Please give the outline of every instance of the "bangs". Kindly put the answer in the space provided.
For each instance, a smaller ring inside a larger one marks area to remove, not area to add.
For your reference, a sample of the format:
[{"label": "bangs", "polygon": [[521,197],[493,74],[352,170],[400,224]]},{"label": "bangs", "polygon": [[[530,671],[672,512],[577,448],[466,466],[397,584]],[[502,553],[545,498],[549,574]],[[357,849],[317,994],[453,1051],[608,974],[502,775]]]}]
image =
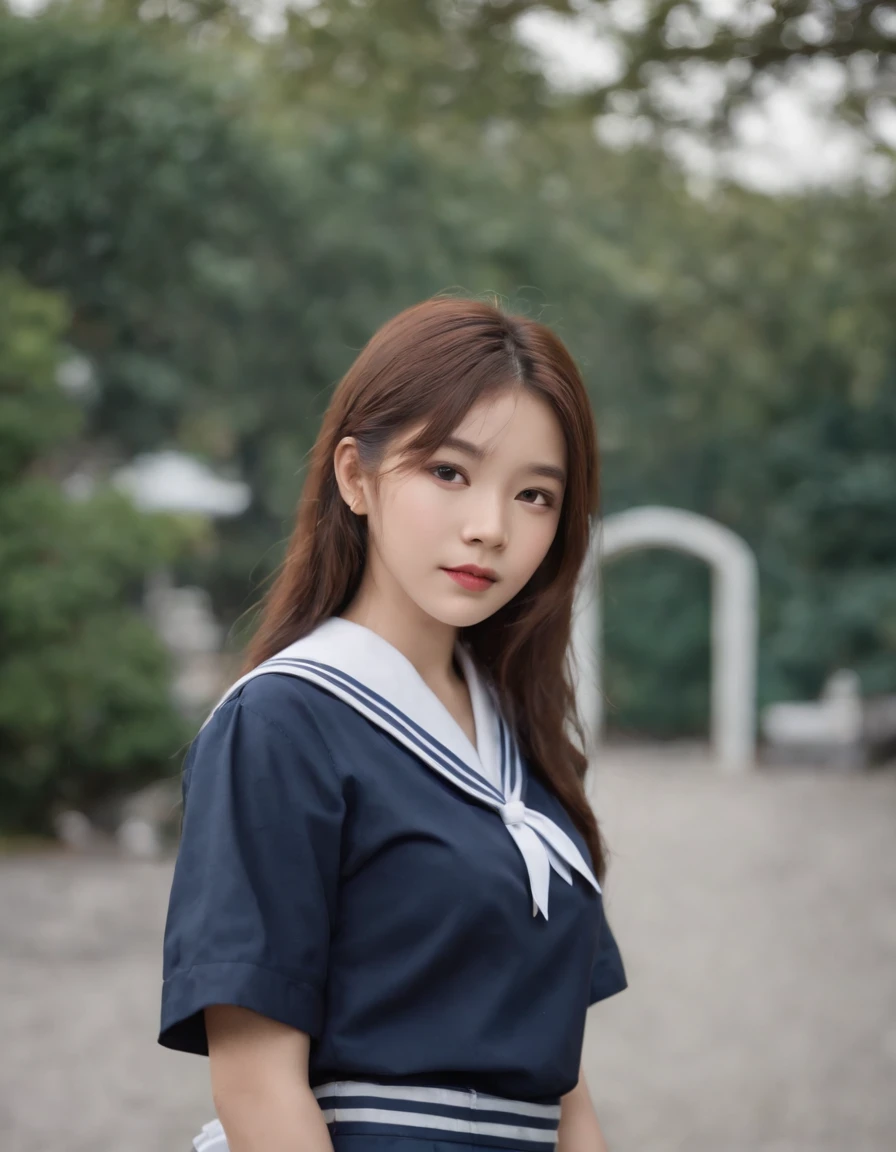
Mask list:
[{"label": "bangs", "polygon": [[[406,421],[391,437],[392,444],[402,439],[413,429],[418,429],[400,450],[400,459],[391,470],[399,471],[419,465],[435,452],[458,427],[470,411],[480,402],[498,399],[502,395],[523,390],[526,386],[510,372],[505,358],[495,356],[492,363],[478,363],[467,373],[441,389],[441,394],[434,392],[428,411],[417,411],[413,420]],[[388,445],[384,445],[386,454],[393,449]]]}]

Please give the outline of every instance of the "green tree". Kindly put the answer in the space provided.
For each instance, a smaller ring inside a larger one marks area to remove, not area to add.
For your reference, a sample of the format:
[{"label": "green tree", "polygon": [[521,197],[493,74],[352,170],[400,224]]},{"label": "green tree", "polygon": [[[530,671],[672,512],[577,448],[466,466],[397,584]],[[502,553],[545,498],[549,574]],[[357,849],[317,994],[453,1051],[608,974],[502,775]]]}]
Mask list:
[{"label": "green tree", "polygon": [[[300,441],[310,395],[320,381],[307,379],[307,327],[314,287],[302,278],[295,254],[315,225],[301,218],[293,183],[304,175],[276,157],[275,149],[250,128],[252,99],[246,83],[231,73],[204,74],[189,53],[160,45],[139,26],[106,25],[52,12],[35,19],[0,18],[0,258],[36,285],[63,293],[72,307],[66,339],[93,364],[99,391],[81,433],[111,464],[127,461],[134,453],[175,445],[249,481],[257,495],[253,512],[236,531],[233,562],[226,547],[218,562],[220,603],[244,607],[247,571],[282,526],[271,523],[269,490],[280,478],[263,442],[265,433],[292,428]],[[226,594],[228,570],[234,572],[235,591]]]},{"label": "green tree", "polygon": [[177,770],[172,758],[186,731],[170,700],[168,657],[150,626],[138,611],[143,575],[150,566],[173,558],[185,543],[184,531],[160,518],[140,515],[124,497],[102,487],[89,499],[75,501],[65,496],[54,474],[54,458],[77,431],[78,411],[55,382],[67,317],[59,298],[31,289],[15,273],[0,273],[0,829],[47,831],[54,808],[65,804],[79,806]]},{"label": "green tree", "polygon": [[[495,117],[530,124],[549,106],[589,115],[615,105],[631,116],[645,114],[661,126],[691,116],[674,112],[667,95],[670,85],[690,85],[697,74],[714,76],[714,127],[725,125],[732,109],[761,94],[768,79],[790,79],[805,63],[820,59],[842,65],[841,115],[867,126],[870,111],[892,102],[896,62],[896,13],[890,0],[780,0],[770,3],[735,3],[720,9],[701,0],[649,0],[635,7],[602,0],[436,0],[326,0],[286,8],[286,20],[278,35],[264,29],[269,43],[261,56],[253,47],[252,31],[259,28],[258,9],[229,0],[184,0],[180,3],[147,4],[140,0],[105,0],[85,6],[88,12],[140,20],[174,41],[190,35],[195,43],[211,48],[240,45],[245,56],[266,60],[267,75],[287,95],[328,115],[340,107],[351,112],[361,94],[370,116],[385,112],[397,124],[440,136],[446,117],[475,128]],[[542,58],[519,33],[519,21],[533,12],[550,15],[585,38],[596,36],[617,49],[618,73],[605,82],[583,83],[575,95],[562,95],[546,86]],[[705,100],[698,114],[703,125],[708,109]]]},{"label": "green tree", "polygon": [[254,492],[250,513],[222,527],[220,553],[188,574],[213,588],[218,606],[229,620],[245,608],[277,558],[276,544],[287,532],[301,481],[296,476],[327,392],[375,327],[399,308],[446,288],[515,295],[520,284],[538,283],[529,273],[527,226],[540,223],[537,198],[515,196],[533,161],[524,149],[480,149],[476,166],[466,151],[444,156],[416,136],[400,135],[381,118],[333,117],[326,132],[300,105],[269,123],[249,81],[213,67],[134,23],[80,21],[51,13],[37,20],[6,19],[0,42],[0,131],[6,143],[0,161],[0,253],[35,283],[65,292],[74,310],[69,340],[94,363],[101,391],[84,434],[124,460],[134,452],[174,443],[247,480]]},{"label": "green tree", "polygon": [[[539,64],[539,59],[515,34],[516,21],[532,5],[516,0],[339,0],[283,7],[282,25],[273,32],[261,22],[259,8],[221,0],[152,5],[138,0],[103,0],[99,5],[78,0],[61,0],[60,7],[73,7],[90,16],[136,24],[174,44],[187,40],[212,56],[220,50],[241,58],[259,86],[269,84],[282,106],[301,106],[303,117],[326,126],[333,119],[353,118],[361,107],[368,123],[378,119],[406,131],[417,130],[431,139],[444,126],[476,130],[493,117],[529,122],[554,99]],[[548,0],[539,7],[566,14],[573,10],[567,0]],[[263,43],[252,36],[264,26]]]},{"label": "green tree", "polygon": [[[676,118],[656,81],[687,85],[695,75],[713,75],[719,94],[711,121],[719,128],[729,119],[732,110],[761,94],[769,80],[791,80],[805,64],[817,60],[841,64],[842,92],[839,113],[858,125],[868,125],[870,113],[885,104],[892,110],[893,82],[896,77],[896,11],[888,0],[781,0],[768,4],[731,4],[726,12],[714,12],[701,0],[648,0],[636,28],[621,28],[613,19],[613,5],[605,0],[587,0],[576,8],[578,17],[617,40],[622,64],[621,73],[612,83],[586,94],[586,107],[603,111],[608,99],[623,91],[635,98],[626,104],[628,114],[645,113],[663,123]],[[701,122],[706,116],[706,104],[700,110]]]},{"label": "green tree", "polygon": [[[841,666],[858,669],[866,693],[896,691],[896,539],[889,527],[896,494],[896,340],[891,319],[896,302],[895,197],[815,195],[783,201],[730,190],[707,204],[676,204],[670,194],[626,234],[625,247],[633,264],[642,268],[627,373],[606,383],[629,390],[628,404],[618,391],[603,407],[612,421],[604,442],[605,507],[608,512],[643,503],[666,503],[702,512],[746,537],[759,556],[761,590],[760,701],[815,696],[826,674]],[[689,564],[664,562],[653,554],[611,567],[608,574],[610,646],[620,717],[644,726],[652,714],[692,732],[706,722],[708,655],[704,616],[681,632],[695,602],[708,606],[705,575]],[[688,710],[667,700],[671,684],[690,684]]]},{"label": "green tree", "polygon": [[[893,687],[892,557],[880,511],[893,498],[885,442],[892,426],[893,199],[862,194],[771,199],[730,188],[696,201],[674,168],[649,150],[611,156],[596,147],[588,124],[565,105],[542,104],[543,81],[516,68],[518,45],[488,34],[465,78],[492,119],[476,119],[457,91],[440,118],[423,114],[428,69],[415,66],[414,40],[435,69],[431,7],[402,27],[400,3],[343,4],[319,5],[342,32],[317,46],[318,61],[287,69],[289,44],[315,31],[312,20],[267,43],[251,42],[238,23],[211,37],[217,15],[184,31],[135,20],[125,4],[101,22],[36,21],[20,28],[5,68],[9,178],[0,184],[0,237],[26,272],[92,305],[91,324],[72,326],[73,339],[95,362],[105,392],[93,426],[123,452],[173,441],[232,469],[251,483],[255,497],[250,513],[221,527],[221,550],[189,574],[210,586],[227,621],[244,610],[278,559],[301,483],[300,466],[330,388],[377,325],[404,305],[444,288],[493,293],[554,325],[578,356],[595,400],[602,442],[605,513],[649,501],[709,514],[747,537],[760,557],[762,590],[761,700],[814,693],[831,667],[850,662],[870,691]],[[610,685],[618,723],[667,733],[705,728],[708,693],[707,580],[699,565],[652,554],[616,566],[608,572]],[[342,40],[374,54],[384,38],[396,76],[352,87],[336,65]],[[131,238],[129,212],[104,212],[116,200],[120,170],[147,201],[138,240]],[[108,237],[96,275],[79,276],[91,227]],[[111,370],[138,358],[168,387]],[[177,177],[153,163],[171,142]],[[34,219],[43,195],[56,205],[47,225]],[[165,242],[172,219],[180,221],[173,250]],[[82,216],[95,197],[95,220]]]},{"label": "green tree", "polygon": [[[246,421],[246,381],[262,393],[279,385],[291,352],[287,333],[304,296],[280,247],[296,233],[289,192],[269,153],[240,124],[248,96],[240,83],[221,76],[216,87],[193,76],[182,56],[160,50],[137,28],[104,28],[50,15],[37,19],[3,18],[0,42],[0,254],[35,284],[64,292],[72,308],[69,341],[92,360],[102,383],[89,434],[109,438],[127,454],[178,439],[214,456],[231,454],[234,424]],[[221,414],[217,422],[206,420],[212,396]]]}]

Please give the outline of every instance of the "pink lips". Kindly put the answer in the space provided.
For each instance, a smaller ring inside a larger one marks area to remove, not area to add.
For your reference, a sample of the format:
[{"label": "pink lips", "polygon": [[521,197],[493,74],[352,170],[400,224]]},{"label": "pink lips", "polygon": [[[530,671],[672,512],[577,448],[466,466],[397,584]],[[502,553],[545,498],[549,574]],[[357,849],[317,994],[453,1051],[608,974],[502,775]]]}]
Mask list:
[{"label": "pink lips", "polygon": [[486,570],[465,568],[459,569],[447,569],[443,570],[457,583],[464,588],[471,591],[484,591],[492,586],[495,580],[488,576],[477,574]]}]

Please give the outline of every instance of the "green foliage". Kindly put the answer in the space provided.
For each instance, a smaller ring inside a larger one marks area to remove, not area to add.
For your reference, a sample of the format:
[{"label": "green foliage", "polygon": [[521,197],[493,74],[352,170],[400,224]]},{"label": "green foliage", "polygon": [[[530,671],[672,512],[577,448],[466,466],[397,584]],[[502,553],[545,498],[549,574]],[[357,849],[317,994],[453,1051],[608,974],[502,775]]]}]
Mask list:
[{"label": "green foliage", "polygon": [[47,448],[74,431],[77,425],[76,409],[59,404],[59,391],[54,375],[59,355],[58,347],[52,338],[63,330],[67,317],[61,301],[53,297],[20,288],[8,273],[0,283],[3,305],[0,315],[0,346],[3,358],[0,364],[2,387],[0,394],[0,483],[10,483]]},{"label": "green foliage", "polygon": [[101,390],[84,435],[111,445],[121,458],[171,442],[232,470],[251,484],[255,498],[250,516],[222,527],[220,555],[196,561],[183,575],[209,584],[225,617],[237,616],[274,565],[299,492],[299,470],[327,392],[375,326],[405,305],[447,288],[514,295],[520,283],[530,283],[528,224],[539,223],[537,201],[509,202],[500,164],[484,147],[471,168],[467,152],[442,159],[414,137],[401,137],[379,119],[334,120],[327,132],[301,106],[267,124],[246,83],[210,68],[198,79],[192,58],[136,27],[50,16],[37,20],[9,20],[0,41],[0,131],[6,143],[0,162],[0,251],[33,281],[65,292],[74,310],[68,339],[94,364]]},{"label": "green foliage", "polygon": [[[530,124],[548,107],[563,105],[589,115],[613,109],[662,131],[686,122],[698,130],[729,128],[732,111],[767,92],[769,81],[787,81],[812,62],[842,65],[839,115],[874,134],[874,112],[891,109],[896,61],[896,27],[891,0],[788,0],[776,3],[709,5],[703,0],[648,0],[635,6],[610,0],[362,0],[320,0],[286,7],[285,25],[262,53],[250,33],[259,26],[259,7],[230,0],[56,0],[89,16],[136,21],[171,43],[188,37],[197,48],[238,52],[243,63],[259,67],[258,80],[272,83],[282,102],[301,103],[306,115],[353,116],[362,100],[366,117],[380,116],[403,131],[419,131],[429,139],[444,135],[445,121],[475,132],[492,117]],[[619,66],[611,79],[578,83],[576,93],[559,94],[545,84],[541,61],[517,33],[520,19],[534,12],[552,17],[567,37],[599,38],[601,51],[614,50]],[[706,95],[694,111],[678,106],[669,93],[690,89],[697,81]]]},{"label": "green foliage", "polygon": [[[638,341],[631,339],[629,380],[608,380],[615,390],[600,406],[611,420],[604,452],[605,509],[609,512],[643,503],[664,503],[699,511],[736,530],[755,548],[761,569],[760,701],[815,696],[827,674],[841,666],[856,668],[866,693],[896,691],[896,540],[891,525],[896,499],[896,334],[891,321],[896,305],[896,198],[859,195],[773,200],[729,190],[709,204],[666,202],[630,232],[625,249],[643,268]],[[680,631],[679,621],[704,594],[702,577],[674,568],[652,552],[641,561],[622,560],[607,578],[617,617],[608,637],[611,699],[625,721],[665,714],[667,702],[648,680],[661,672],[667,686],[706,684],[708,660],[702,626]],[[649,658],[632,646],[658,612],[671,623],[656,630],[656,649]],[[684,723],[686,691],[681,689],[675,713]],[[632,672],[636,657],[644,670]]]},{"label": "green foliage", "polygon": [[[892,102],[892,81],[896,68],[896,28],[892,4],[885,0],[845,3],[840,0],[780,0],[776,3],[736,4],[715,9],[701,0],[648,0],[636,27],[623,28],[614,20],[613,5],[606,0],[589,0],[576,8],[619,43],[623,65],[620,76],[611,84],[586,95],[584,102],[594,110],[603,110],[611,99],[625,93],[624,107],[629,115],[645,114],[661,125],[687,119],[721,128],[729,122],[732,110],[767,92],[770,80],[785,81],[794,77],[803,66],[817,60],[842,65],[839,113],[857,126],[871,127],[875,109]],[[712,74],[717,95],[707,97],[696,116],[674,112],[662,87],[687,86],[697,77],[705,78]]]},{"label": "green foliage", "polygon": [[[282,353],[275,367],[278,387],[292,347],[283,343],[302,294],[281,251],[282,236],[295,234],[290,195],[269,155],[238,124],[243,106],[241,85],[223,76],[215,89],[194,79],[176,54],[162,52],[136,29],[102,27],[50,16],[39,20],[4,19],[0,45],[0,252],[35,284],[63,291],[72,304],[70,341],[93,360],[102,385],[89,434],[112,435],[125,454],[177,438],[186,421],[199,450],[230,456],[235,426],[246,421],[245,385],[271,388],[269,349],[273,343]],[[199,419],[213,396],[220,408],[214,427]]]},{"label": "green foliage", "polygon": [[101,489],[93,499],[76,502],[66,498],[52,474],[52,455],[77,428],[77,412],[60,391],[55,378],[66,314],[59,299],[27,287],[17,275],[0,274],[0,829],[46,830],[55,805],[79,805],[172,771],[171,757],[185,733],[170,701],[168,656],[137,608],[145,572],[153,565],[173,559],[184,546],[183,531],[161,519],[141,515],[119,494]]},{"label": "green foliage", "polygon": [[[64,291],[73,308],[66,338],[92,360],[101,389],[81,434],[124,459],[139,449],[178,445],[249,481],[255,497],[247,515],[219,526],[219,547],[180,563],[182,576],[208,585],[228,622],[245,610],[278,561],[301,484],[301,465],[331,387],[376,326],[402,307],[443,289],[500,294],[511,306],[551,323],[577,354],[595,401],[603,453],[604,512],[657,502],[699,511],[740,532],[758,552],[761,572],[761,701],[815,693],[827,671],[844,663],[858,668],[867,691],[896,689],[895,543],[887,521],[895,500],[894,197],[851,194],[776,201],[727,188],[705,202],[690,197],[676,171],[652,153],[608,154],[598,149],[579,102],[554,97],[509,31],[524,5],[331,0],[293,13],[282,36],[255,43],[234,7],[220,2],[135,8],[131,0],[106,0],[98,20],[73,3],[78,20],[3,21],[0,50],[0,255],[35,283]],[[613,564],[606,576],[610,717],[621,727],[671,734],[705,727],[708,698],[708,574],[690,560],[654,552]]]},{"label": "green foliage", "polygon": [[[267,35],[262,51],[250,33],[260,25],[258,7],[219,0],[183,3],[146,3],[141,0],[70,0],[70,6],[87,16],[136,22],[169,44],[189,40],[207,53],[224,49],[252,72],[254,83],[271,85],[281,109],[300,107],[304,121],[322,126],[356,117],[361,108],[367,123],[380,122],[403,132],[418,131],[428,138],[444,134],[442,128],[479,130],[484,119],[498,117],[528,122],[554,100],[536,57],[514,33],[517,20],[532,5],[518,0],[329,0],[311,4],[285,5],[279,35]],[[566,14],[575,10],[568,0],[547,0],[538,7]]]},{"label": "green foliage", "polygon": [[619,559],[604,569],[602,584],[604,627],[605,722],[609,730],[647,734],[655,738],[690,736],[704,739],[709,725],[709,686],[707,672],[710,655],[710,582],[707,567],[693,558],[666,552],[648,551]]}]

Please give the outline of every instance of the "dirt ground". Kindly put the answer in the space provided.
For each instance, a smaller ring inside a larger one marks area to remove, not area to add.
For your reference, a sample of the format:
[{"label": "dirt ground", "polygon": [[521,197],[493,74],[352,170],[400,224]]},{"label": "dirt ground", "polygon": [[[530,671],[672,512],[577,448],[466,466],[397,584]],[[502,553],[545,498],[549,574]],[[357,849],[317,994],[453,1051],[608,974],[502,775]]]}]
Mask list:
[{"label": "dirt ground", "polygon": [[[722,778],[694,749],[662,754],[633,750],[602,755],[592,783],[593,798],[613,855],[605,889],[608,914],[626,961],[630,988],[591,1010],[585,1054],[589,1083],[612,1152],[893,1152],[896,1147],[896,769],[851,776],[810,770],[765,769],[741,778]],[[4,1152],[188,1152],[193,1134],[212,1116],[205,1060],[165,1051],[156,1045],[162,933],[171,865],[31,854],[0,859],[0,1149]]]}]

